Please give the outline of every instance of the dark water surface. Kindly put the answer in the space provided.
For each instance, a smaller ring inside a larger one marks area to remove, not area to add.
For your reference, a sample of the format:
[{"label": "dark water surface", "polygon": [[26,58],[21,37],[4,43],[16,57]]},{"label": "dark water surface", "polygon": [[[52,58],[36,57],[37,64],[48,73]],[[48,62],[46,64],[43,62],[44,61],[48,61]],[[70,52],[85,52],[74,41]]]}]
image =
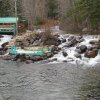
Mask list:
[{"label": "dark water surface", "polygon": [[[82,66],[78,66],[70,64],[65,63],[57,64],[28,64],[12,62],[0,61],[0,100],[100,100],[99,89],[99,87],[96,87],[98,85],[100,73],[99,66],[94,68],[83,68]],[[89,91],[91,91],[92,85],[94,89],[95,87],[95,93],[96,94],[92,94],[94,91],[90,92]],[[90,88],[90,89],[87,89],[87,87]],[[98,83],[96,84],[95,83],[95,82]],[[90,86],[87,85],[91,84],[90,85]],[[98,92],[98,95],[95,95],[97,94]],[[88,91],[86,90],[90,90]],[[96,97],[98,98],[95,98]]]}]

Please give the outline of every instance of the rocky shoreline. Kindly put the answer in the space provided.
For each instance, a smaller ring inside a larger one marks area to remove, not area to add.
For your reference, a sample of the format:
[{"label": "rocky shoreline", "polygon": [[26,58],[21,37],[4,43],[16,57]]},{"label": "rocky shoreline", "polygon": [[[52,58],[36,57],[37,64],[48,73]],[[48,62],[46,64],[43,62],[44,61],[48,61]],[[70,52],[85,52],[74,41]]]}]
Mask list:
[{"label": "rocky shoreline", "polygon": [[[45,60],[51,57],[53,57],[53,55],[58,53],[60,50],[61,49],[57,46],[60,45],[62,41],[59,39],[59,35],[58,34],[54,34],[49,31],[45,31],[47,32],[37,33],[27,33],[27,36],[25,33],[25,36],[19,36],[13,38],[13,40],[12,38],[10,42],[6,42],[1,45],[0,52],[1,58],[5,60],[21,61],[21,62],[25,61],[27,63],[31,63],[32,61],[32,63],[36,61]],[[8,51],[9,53],[9,48],[13,46],[15,46],[23,50],[27,47],[31,48],[32,47],[38,47],[36,48],[42,47],[40,48],[48,47],[52,47],[52,48],[51,52],[43,54],[42,56],[37,56],[22,54],[13,55],[9,54],[5,56],[2,55],[5,55]],[[1,37],[2,39],[2,36]]]},{"label": "rocky shoreline", "polygon": [[100,42],[99,38],[100,40],[99,36],[94,35],[96,36],[90,35],[91,36],[87,35],[89,36],[83,35],[84,36],[76,35],[66,34],[61,36],[64,37],[66,40],[66,42],[61,44],[59,47],[62,48],[60,52],[61,53],[59,53],[53,56],[55,57],[51,58],[53,59],[57,58],[58,60],[58,62],[71,62],[76,64],[77,62],[83,64],[81,63],[86,64],[91,64],[91,65],[95,63],[99,63],[100,57],[99,53],[100,49]]},{"label": "rocky shoreline", "polygon": [[[12,37],[10,41],[9,42],[5,42],[1,45],[0,52],[0,58],[4,59],[5,60],[18,61],[20,62],[33,63],[38,61],[47,60],[47,62],[59,61],[61,59],[62,62],[67,62],[80,61],[84,61],[82,60],[87,59],[89,60],[94,59],[99,55],[100,47],[100,42],[99,38],[87,38],[81,35],[62,34],[61,35],[60,30],[58,30],[54,32],[50,30],[45,30],[47,31],[35,32],[29,32],[24,34],[20,36]],[[38,47],[36,48],[45,48],[52,47],[51,52],[46,53],[40,56],[36,56],[24,54],[19,54],[13,55],[9,54],[9,51],[12,46],[16,46],[17,48],[21,50],[25,50],[26,46],[28,48]],[[4,37],[1,34],[0,39]],[[91,37],[93,37],[92,35]]]}]

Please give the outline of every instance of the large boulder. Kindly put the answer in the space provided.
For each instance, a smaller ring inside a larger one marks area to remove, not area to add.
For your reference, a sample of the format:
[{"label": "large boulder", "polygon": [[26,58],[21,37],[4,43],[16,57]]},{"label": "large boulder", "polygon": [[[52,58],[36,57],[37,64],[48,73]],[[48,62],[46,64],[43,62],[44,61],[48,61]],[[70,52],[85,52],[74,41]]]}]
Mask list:
[{"label": "large boulder", "polygon": [[80,54],[85,53],[87,50],[87,46],[83,45],[76,47],[75,51]]},{"label": "large boulder", "polygon": [[81,53],[82,53],[86,52],[87,48],[87,46],[83,45],[80,46]]},{"label": "large boulder", "polygon": [[67,57],[68,55],[64,50],[62,53],[64,57]]},{"label": "large boulder", "polygon": [[91,40],[89,43],[89,44],[94,45],[99,42],[96,40]]},{"label": "large boulder", "polygon": [[88,58],[95,58],[98,54],[98,50],[90,50],[92,51],[87,51],[84,56]]}]

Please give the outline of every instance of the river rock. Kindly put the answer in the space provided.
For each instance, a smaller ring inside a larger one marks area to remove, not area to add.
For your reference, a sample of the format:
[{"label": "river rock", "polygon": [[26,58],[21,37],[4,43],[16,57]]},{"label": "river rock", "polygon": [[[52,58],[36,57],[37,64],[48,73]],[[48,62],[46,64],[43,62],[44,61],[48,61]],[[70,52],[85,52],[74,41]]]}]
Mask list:
[{"label": "river rock", "polygon": [[0,38],[3,38],[5,36],[1,35],[0,34]]},{"label": "river rock", "polygon": [[41,34],[37,34],[39,33],[35,34],[34,38],[35,36],[35,40],[39,40],[41,38]]},{"label": "river rock", "polygon": [[47,40],[44,42],[44,45],[53,45],[57,46],[60,45],[61,41],[61,40],[56,38],[52,38]]},{"label": "river rock", "polygon": [[4,49],[1,47],[0,50],[1,51]]},{"label": "river rock", "polygon": [[83,45],[76,47],[75,51],[80,54],[81,54],[85,52],[86,52],[87,48],[87,46]]},{"label": "river rock", "polygon": [[83,38],[78,41],[80,43],[84,41],[86,39]]},{"label": "river rock", "polygon": [[1,47],[4,48],[6,47],[7,44],[8,46],[9,42],[6,42],[2,44]]},{"label": "river rock", "polygon": [[33,44],[34,43],[34,39],[30,39],[29,42],[29,44]]},{"label": "river rock", "polygon": [[23,62],[27,60],[26,56],[27,55],[23,54],[22,55],[21,54],[19,58],[21,62]]},{"label": "river rock", "polygon": [[71,47],[72,45],[72,43],[69,43],[69,42],[65,44],[64,47]]},{"label": "river rock", "polygon": [[87,49],[89,51],[93,50],[95,47],[91,46],[88,46]]},{"label": "river rock", "polygon": [[78,42],[76,38],[74,38],[70,41],[73,43],[73,46],[77,44]]},{"label": "river rock", "polygon": [[27,60],[26,55],[24,54],[21,55],[19,54],[15,56],[13,60],[14,61],[18,61],[23,62]]},{"label": "river rock", "polygon": [[54,54],[56,54],[62,49],[57,46],[54,46],[53,44],[51,52]]},{"label": "river rock", "polygon": [[54,59],[49,60],[49,62],[53,62],[59,60],[56,58],[52,58]]},{"label": "river rock", "polygon": [[75,60],[74,59],[70,57],[67,59],[67,62],[71,62]]},{"label": "river rock", "polygon": [[77,39],[82,39],[84,37],[81,35],[77,37],[79,38]]},{"label": "river rock", "polygon": [[80,39],[83,39],[83,36],[76,36],[76,39],[79,43]]},{"label": "river rock", "polygon": [[6,48],[3,48],[3,50],[5,53],[8,49],[8,47],[4,47]]},{"label": "river rock", "polygon": [[43,43],[41,41],[37,40],[31,45],[34,46],[39,46],[41,44],[39,43]]},{"label": "river rock", "polygon": [[3,60],[13,60],[15,56],[7,55],[9,56],[5,56],[4,55]]},{"label": "river rock", "polygon": [[25,60],[26,64],[35,63],[31,60],[26,60],[26,62]]},{"label": "river rock", "polygon": [[83,45],[80,46],[81,53],[82,53],[86,52],[87,48],[87,46]]},{"label": "river rock", "polygon": [[80,54],[77,53],[73,55],[77,58],[81,58],[80,59],[82,58],[81,54]]},{"label": "river rock", "polygon": [[81,50],[78,48],[76,48],[75,51],[76,52],[80,54],[81,54]]},{"label": "river rock", "polygon": [[94,47],[97,49],[100,49],[100,43],[96,43]]},{"label": "river rock", "polygon": [[74,36],[69,36],[68,41],[70,41],[76,37]]},{"label": "river rock", "polygon": [[95,58],[97,56],[98,52],[97,50],[90,50],[92,51],[87,51],[84,56],[88,58]]},{"label": "river rock", "polygon": [[83,45],[76,47],[75,51],[80,54],[81,54],[85,52],[86,52],[87,48],[87,46]]},{"label": "river rock", "polygon": [[66,39],[62,39],[61,41],[62,43],[66,42]]},{"label": "river rock", "polygon": [[13,59],[13,61],[17,61],[20,57],[19,53],[18,55],[16,55]]},{"label": "river rock", "polygon": [[46,56],[47,58],[51,58],[53,55],[53,53],[47,53]]},{"label": "river rock", "polygon": [[68,55],[64,50],[62,53],[64,57],[67,57]]},{"label": "river rock", "polygon": [[77,46],[76,49],[80,49],[80,46]]},{"label": "river rock", "polygon": [[35,57],[34,56],[30,56],[30,60],[33,61],[35,61]]},{"label": "river rock", "polygon": [[63,60],[64,64],[65,63],[69,62],[67,60]]},{"label": "river rock", "polygon": [[96,40],[91,40],[89,43],[93,45],[94,45],[99,42]]},{"label": "river rock", "polygon": [[23,45],[27,47],[31,44],[28,42],[28,41],[24,41],[19,45]]},{"label": "river rock", "polygon": [[72,47],[76,45],[77,43],[77,42],[76,38],[74,38],[66,44],[65,47]]},{"label": "river rock", "polygon": [[43,34],[41,37],[41,42],[45,42],[47,39],[45,35]]}]

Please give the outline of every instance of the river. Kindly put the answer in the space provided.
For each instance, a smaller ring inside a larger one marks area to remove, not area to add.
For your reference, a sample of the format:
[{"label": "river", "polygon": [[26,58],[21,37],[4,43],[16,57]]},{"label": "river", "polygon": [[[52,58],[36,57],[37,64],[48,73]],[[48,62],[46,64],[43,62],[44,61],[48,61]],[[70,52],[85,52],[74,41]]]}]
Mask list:
[{"label": "river", "polygon": [[[23,63],[14,62],[8,61],[10,62],[4,61],[0,61],[0,100],[100,100],[100,97],[100,95],[93,95],[95,96],[92,98],[93,97],[89,96],[90,99],[85,99],[88,98],[88,93],[87,90],[84,94],[84,90],[81,89],[87,87],[90,81],[91,87],[94,86],[95,82],[97,83],[99,82],[100,70],[99,65],[98,65],[95,67],[85,67],[67,63],[50,64],[42,63],[27,64]],[[99,87],[94,90],[98,93],[99,93],[96,89],[98,90],[99,88]],[[96,97],[98,97],[99,99],[95,99],[94,97]]]},{"label": "river", "polygon": [[[89,59],[89,60],[86,64],[78,63],[73,63],[63,62],[63,60],[68,59],[61,56],[63,55],[59,53],[58,54],[53,57],[55,57],[59,60],[56,62],[51,63],[47,63],[42,61],[38,63],[28,64],[26,64],[22,62],[18,62],[6,61],[0,60],[0,100],[100,100],[100,65],[99,61],[100,57],[100,52],[97,57],[93,59]],[[82,43],[86,45],[88,44],[87,41],[88,40],[91,38],[89,37],[90,38],[85,38],[86,40]],[[71,55],[75,48],[72,48],[70,51],[72,52],[68,52],[69,56]],[[56,32],[61,33],[63,33],[57,28]],[[65,48],[66,51],[70,49],[67,48],[67,49]],[[63,44],[60,45],[63,46]],[[75,60],[77,60],[76,57]]]}]

